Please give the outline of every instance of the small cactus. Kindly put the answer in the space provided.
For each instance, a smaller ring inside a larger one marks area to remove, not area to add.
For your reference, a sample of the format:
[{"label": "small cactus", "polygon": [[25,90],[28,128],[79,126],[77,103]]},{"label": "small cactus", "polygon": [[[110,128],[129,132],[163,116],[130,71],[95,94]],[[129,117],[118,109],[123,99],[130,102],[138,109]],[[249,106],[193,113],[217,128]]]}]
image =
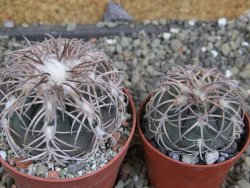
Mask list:
[{"label": "small cactus", "polygon": [[50,162],[56,162],[64,166],[71,160],[86,160],[91,154],[95,153],[100,145],[105,143],[110,138],[114,132],[118,130],[125,115],[126,105],[126,95],[123,93],[119,71],[116,70],[111,60],[102,52],[89,43],[86,43],[81,40],[75,39],[54,38],[50,37],[41,43],[37,42],[31,43],[27,40],[29,44],[28,48],[19,50],[12,53],[8,59],[7,67],[2,69],[0,73],[0,122],[4,140],[17,156],[23,157],[27,160],[40,160],[45,163]]},{"label": "small cactus", "polygon": [[174,66],[160,81],[159,87],[153,91],[152,95],[145,108],[145,117],[148,123],[147,129],[154,134],[154,138],[158,145],[170,151],[178,152],[182,154],[197,156],[199,154],[202,160],[205,153],[215,151],[225,151],[236,139],[240,138],[244,125],[243,119],[244,111],[244,103],[237,82],[229,79],[216,69],[206,69],[198,67],[188,66],[184,67]]}]

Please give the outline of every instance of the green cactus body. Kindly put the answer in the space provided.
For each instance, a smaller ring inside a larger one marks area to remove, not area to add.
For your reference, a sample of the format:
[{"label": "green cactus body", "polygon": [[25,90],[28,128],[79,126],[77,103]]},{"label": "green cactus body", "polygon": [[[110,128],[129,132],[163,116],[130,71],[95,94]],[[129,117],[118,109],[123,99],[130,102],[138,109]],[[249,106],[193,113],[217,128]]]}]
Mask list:
[{"label": "green cactus body", "polygon": [[92,45],[76,39],[71,40],[59,38],[57,39],[52,38],[40,43],[35,43],[28,48],[14,52],[9,59],[9,67],[3,69],[0,74],[1,84],[0,106],[1,112],[0,116],[3,138],[17,155],[25,157],[30,160],[40,160],[44,162],[56,161],[63,166],[71,160],[86,160],[91,155],[96,152],[100,144],[103,144],[111,137],[112,133],[118,130],[124,117],[126,107],[125,96],[122,90],[119,72],[113,66],[113,64],[107,56],[102,52],[94,48]]},{"label": "green cactus body", "polygon": [[160,147],[166,148],[167,150],[179,152],[183,154],[193,155],[204,154],[209,151],[225,151],[241,133],[244,125],[243,120],[243,101],[237,85],[235,82],[222,75],[217,69],[211,69],[209,70],[197,67],[188,66],[184,68],[177,66],[172,71],[168,72],[166,76],[162,78],[159,88],[154,91],[146,106],[145,113],[145,117],[148,122],[148,128],[154,135],[155,139]]}]

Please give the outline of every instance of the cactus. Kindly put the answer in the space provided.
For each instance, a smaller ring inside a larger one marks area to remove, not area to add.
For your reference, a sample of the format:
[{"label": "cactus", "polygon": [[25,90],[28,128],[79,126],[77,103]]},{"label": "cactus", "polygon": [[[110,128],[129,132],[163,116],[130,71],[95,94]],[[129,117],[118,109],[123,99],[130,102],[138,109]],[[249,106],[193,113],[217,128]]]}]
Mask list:
[{"label": "cactus", "polygon": [[93,154],[98,150],[99,146],[105,144],[114,132],[118,130],[125,115],[126,105],[126,96],[123,92],[119,71],[113,66],[113,62],[102,52],[89,43],[86,43],[81,40],[74,39],[55,38],[51,37],[40,43],[36,42],[31,43],[27,40],[30,47],[13,52],[8,58],[7,67],[2,69],[0,73],[0,118],[2,134],[2,138],[9,146],[17,156],[23,157],[27,160],[39,160],[43,163],[52,162],[65,166],[70,160],[87,160],[89,156]]},{"label": "cactus", "polygon": [[244,125],[243,119],[244,111],[244,103],[243,98],[236,81],[229,79],[216,69],[206,69],[196,66],[185,66],[187,67],[174,66],[165,76],[160,79],[158,88],[154,90],[151,97],[146,105],[144,118],[148,123],[147,129],[154,135],[154,138],[159,147],[165,148],[168,151],[172,151],[187,155],[195,156],[199,155],[202,160],[206,152],[218,151],[222,152],[229,148],[236,139],[240,138]]}]

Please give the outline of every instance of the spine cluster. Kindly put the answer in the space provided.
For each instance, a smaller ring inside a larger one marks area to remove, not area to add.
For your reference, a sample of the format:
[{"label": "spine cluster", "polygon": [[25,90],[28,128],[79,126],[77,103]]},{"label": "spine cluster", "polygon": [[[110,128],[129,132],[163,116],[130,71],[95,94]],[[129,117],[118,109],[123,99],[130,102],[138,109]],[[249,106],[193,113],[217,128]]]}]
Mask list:
[{"label": "spine cluster", "polygon": [[100,144],[105,143],[108,138],[119,128],[124,117],[126,105],[126,97],[122,90],[121,81],[119,73],[114,67],[112,61],[102,52],[94,47],[90,44],[77,39],[50,38],[40,43],[33,43],[27,48],[14,52],[9,58],[8,67],[4,68],[0,73],[0,121],[4,139],[15,153],[19,156],[23,156],[29,160],[41,160],[44,162],[55,161],[64,166],[69,160],[83,160],[96,151]]},{"label": "spine cluster", "polygon": [[238,85],[235,81],[229,79],[216,69],[204,69],[199,67],[185,66],[187,67],[174,66],[160,81],[159,88],[155,90],[146,106],[145,117],[148,122],[148,130],[153,133],[156,140],[159,146],[171,151],[179,152],[183,154],[198,156],[197,155],[203,156],[206,152],[215,151],[225,151],[242,133],[244,124],[243,119],[243,111],[244,103]]}]

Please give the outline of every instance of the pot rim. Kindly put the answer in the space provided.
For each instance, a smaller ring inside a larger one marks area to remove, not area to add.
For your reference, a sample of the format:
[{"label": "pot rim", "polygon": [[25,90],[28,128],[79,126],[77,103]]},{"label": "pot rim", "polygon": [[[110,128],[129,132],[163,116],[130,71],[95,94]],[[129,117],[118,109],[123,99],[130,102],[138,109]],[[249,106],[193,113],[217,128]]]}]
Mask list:
[{"label": "pot rim", "polygon": [[198,164],[190,164],[183,162],[175,160],[165,155],[159,151],[154,147],[148,141],[145,137],[141,129],[141,119],[140,119],[144,108],[152,95],[153,95],[154,92],[148,94],[141,104],[137,114],[137,126],[140,137],[143,143],[144,144],[152,150],[160,157],[164,160],[168,160],[176,164],[182,165],[188,167],[201,169],[208,168],[214,168],[216,167],[225,165],[232,162],[233,161],[238,159],[243,153],[247,148],[250,143],[250,118],[249,114],[245,113],[244,115],[244,119],[246,120],[245,126],[249,127],[248,128],[248,133],[247,138],[245,141],[244,145],[240,151],[234,156],[233,157],[222,162],[217,163],[213,164],[205,165],[207,164],[202,165]]},{"label": "pot rim", "polygon": [[22,172],[18,170],[12,166],[7,162],[0,157],[0,163],[2,163],[4,167],[6,167],[8,168],[15,173],[25,178],[29,178],[34,180],[44,182],[48,182],[55,183],[76,181],[87,178],[91,176],[96,174],[105,169],[109,166],[115,161],[119,159],[123,152],[124,153],[128,147],[133,136],[135,131],[136,123],[136,110],[135,106],[131,93],[131,91],[126,88],[123,88],[124,93],[127,95],[129,104],[128,106],[131,111],[132,115],[132,125],[130,133],[128,138],[126,142],[123,146],[121,150],[117,153],[115,157],[113,158],[107,163],[102,167],[90,173],[77,177],[72,178],[54,179],[42,178],[37,176],[33,176]]}]

